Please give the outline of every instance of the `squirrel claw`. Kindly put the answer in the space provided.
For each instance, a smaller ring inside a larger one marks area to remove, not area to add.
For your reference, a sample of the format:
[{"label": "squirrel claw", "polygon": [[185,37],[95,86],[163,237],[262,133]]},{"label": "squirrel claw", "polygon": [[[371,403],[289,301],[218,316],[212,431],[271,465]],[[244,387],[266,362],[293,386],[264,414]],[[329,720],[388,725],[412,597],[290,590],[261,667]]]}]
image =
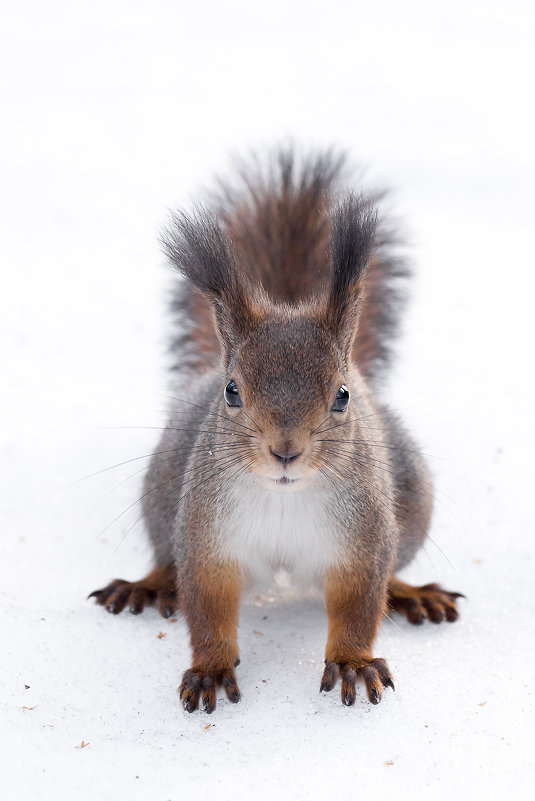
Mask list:
[{"label": "squirrel claw", "polygon": [[456,602],[458,598],[466,598],[462,593],[446,591],[438,584],[434,583],[421,586],[413,586],[405,583],[394,577],[389,586],[388,606],[392,610],[404,615],[412,625],[420,625],[427,619],[436,624],[446,621],[451,623],[457,620],[459,616]]},{"label": "squirrel claw", "polygon": [[165,568],[157,568],[143,580],[135,582],[129,582],[122,579],[115,579],[105,587],[89,594],[88,599],[94,597],[99,605],[104,606],[110,614],[119,614],[127,605],[130,612],[135,615],[141,614],[146,606],[156,604],[160,613],[164,618],[168,618],[177,610],[178,604],[173,566]]},{"label": "squirrel claw", "polygon": [[332,690],[340,676],[342,680],[341,695],[342,703],[346,706],[354,706],[356,698],[356,682],[359,677],[364,681],[369,701],[376,706],[381,701],[383,688],[389,687],[395,691],[394,683],[388,667],[384,659],[376,658],[377,659],[365,660],[359,664],[354,662],[342,663],[334,661],[326,662],[325,668],[320,687],[320,692]]},{"label": "squirrel claw", "polygon": [[219,685],[223,687],[230,702],[237,703],[241,700],[241,694],[237,684],[233,668],[216,670],[210,669],[192,668],[184,673],[182,682],[179,688],[179,697],[185,711],[192,712],[199,708],[199,700],[201,709],[209,715],[215,710],[217,702],[216,697],[216,689]]}]

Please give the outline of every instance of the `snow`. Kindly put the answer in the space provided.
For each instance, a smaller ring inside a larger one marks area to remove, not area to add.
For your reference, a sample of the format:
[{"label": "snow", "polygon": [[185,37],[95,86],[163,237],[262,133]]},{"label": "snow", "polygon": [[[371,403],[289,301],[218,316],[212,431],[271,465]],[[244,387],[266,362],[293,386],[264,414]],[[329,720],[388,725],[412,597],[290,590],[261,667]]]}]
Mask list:
[{"label": "snow", "polygon": [[[533,680],[535,652],[533,573],[533,279],[534,158],[532,3],[454,2],[439,6],[423,2],[329,3],[163,2],[27,2],[5,4],[0,40],[2,88],[0,345],[2,370],[1,505],[2,550],[0,585],[2,616],[0,784],[7,799],[215,799],[418,798],[527,798],[533,783]],[[400,356],[387,396],[402,413],[430,459],[438,488],[431,542],[405,573],[409,581],[438,581],[467,595],[458,624],[414,628],[399,618],[382,626],[375,653],[388,659],[397,686],[374,708],[359,694],[355,708],[342,707],[338,692],[319,696],[326,623],[321,597],[294,597],[289,591],[248,599],[240,624],[242,704],[232,707],[222,696],[212,717],[182,712],[175,691],[190,658],[187,634],[182,618],[164,621],[153,609],[138,617],[108,615],[85,596],[114,576],[139,577],[151,563],[136,505],[144,460],[133,461],[67,487],[86,475],[151,452],[166,409],[165,298],[169,284],[155,236],[168,208],[184,202],[226,162],[226,154],[290,136],[305,144],[340,144],[369,167],[369,176],[396,188],[396,208],[408,223],[417,273]]]}]

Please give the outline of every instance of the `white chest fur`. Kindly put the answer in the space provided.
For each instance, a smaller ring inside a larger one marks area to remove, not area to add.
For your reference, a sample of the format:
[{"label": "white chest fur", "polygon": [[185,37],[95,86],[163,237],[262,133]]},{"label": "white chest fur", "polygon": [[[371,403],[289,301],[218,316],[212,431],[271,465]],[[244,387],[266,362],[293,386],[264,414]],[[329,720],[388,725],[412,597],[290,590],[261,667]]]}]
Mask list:
[{"label": "white chest fur", "polygon": [[328,497],[323,489],[314,486],[292,491],[271,490],[257,484],[253,477],[247,476],[233,487],[218,525],[218,535],[221,552],[228,558],[236,559],[250,578],[262,581],[268,580],[277,569],[287,570],[299,584],[310,584],[320,580],[328,567],[336,562],[339,554],[339,541],[336,523],[329,511]]}]

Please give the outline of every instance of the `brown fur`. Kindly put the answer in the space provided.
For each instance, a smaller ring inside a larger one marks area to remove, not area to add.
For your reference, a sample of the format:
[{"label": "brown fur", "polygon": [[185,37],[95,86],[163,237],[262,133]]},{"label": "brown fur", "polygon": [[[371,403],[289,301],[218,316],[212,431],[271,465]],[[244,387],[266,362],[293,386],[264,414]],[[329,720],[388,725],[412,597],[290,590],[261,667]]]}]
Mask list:
[{"label": "brown fur", "polygon": [[191,530],[199,533],[190,540],[189,551],[183,563],[178,566],[178,579],[181,589],[181,609],[187,621],[191,635],[192,667],[184,675],[179,690],[180,699],[185,709],[192,713],[200,704],[203,710],[209,713],[216,707],[215,691],[219,686],[223,687],[229,700],[234,703],[238,702],[241,696],[235,676],[235,668],[239,663],[239,653],[237,635],[243,580],[238,564],[218,557],[206,546],[203,535],[207,523],[202,522],[210,513],[207,507],[197,509],[194,518],[190,523]]},{"label": "brown fur", "polygon": [[364,375],[369,375],[375,362],[379,355],[376,331],[377,320],[380,312],[377,288],[384,280],[384,276],[381,259],[374,255],[370,261],[365,278],[359,288],[361,297],[361,306],[359,323],[352,349],[351,356],[352,361],[356,364]]},{"label": "brown fur", "polygon": [[356,696],[356,681],[359,677],[364,680],[369,700],[376,705],[381,699],[383,687],[394,687],[392,677],[384,660],[373,658],[372,649],[385,605],[386,595],[383,582],[378,576],[366,575],[364,563],[356,563],[352,569],[345,565],[344,569],[331,571],[326,580],[325,598],[329,629],[326,651],[325,667],[320,690],[330,691],[340,676],[342,680],[341,691],[343,704],[350,706],[354,704]]},{"label": "brown fur", "polygon": [[191,319],[193,323],[193,327],[191,336],[195,343],[195,353],[203,355],[196,366],[196,370],[201,373],[215,366],[219,360],[221,351],[220,343],[220,339],[218,335],[215,316],[213,308],[206,298],[199,294],[195,293],[192,297]]},{"label": "brown fur", "polygon": [[296,303],[327,287],[327,278],[324,273],[324,265],[329,259],[329,222],[326,211],[326,205],[330,198],[322,188],[307,188],[303,194],[297,194],[287,185],[282,187],[282,194],[268,193],[260,198],[255,197],[251,206],[244,205],[226,218],[226,232],[240,256],[240,261],[252,283],[261,285],[275,302]]}]

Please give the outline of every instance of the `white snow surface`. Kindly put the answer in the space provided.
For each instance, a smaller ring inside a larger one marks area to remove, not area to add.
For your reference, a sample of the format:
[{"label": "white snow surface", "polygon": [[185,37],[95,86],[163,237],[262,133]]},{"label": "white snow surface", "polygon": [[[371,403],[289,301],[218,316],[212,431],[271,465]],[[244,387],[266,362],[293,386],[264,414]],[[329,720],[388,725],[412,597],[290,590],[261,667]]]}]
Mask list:
[{"label": "white snow surface", "polygon": [[[121,799],[159,801],[183,799],[476,798],[527,798],[533,783],[534,565],[533,507],[534,409],[533,348],[535,165],[533,155],[533,5],[528,2],[341,2],[135,2],[6,2],[0,32],[2,107],[0,207],[2,284],[0,296],[1,402],[1,713],[0,785],[4,799]],[[404,575],[416,583],[435,581],[466,594],[459,623],[413,627],[399,618],[383,624],[374,652],[388,660],[397,686],[372,708],[360,690],[355,708],[342,707],[338,690],[319,695],[326,627],[322,598],[280,590],[247,599],[240,622],[242,703],[232,706],[220,692],[214,715],[183,713],[175,691],[191,654],[184,621],[163,620],[154,610],[112,617],[85,596],[115,576],[138,579],[152,563],[136,502],[146,458],[124,464],[67,487],[80,478],[152,451],[165,415],[168,274],[157,244],[157,232],[169,208],[187,202],[228,156],[288,137],[304,145],[340,145],[368,167],[368,178],[394,187],[394,206],[407,224],[416,274],[395,370],[385,396],[402,414],[428,457],[436,480],[436,507],[430,542]]]}]

